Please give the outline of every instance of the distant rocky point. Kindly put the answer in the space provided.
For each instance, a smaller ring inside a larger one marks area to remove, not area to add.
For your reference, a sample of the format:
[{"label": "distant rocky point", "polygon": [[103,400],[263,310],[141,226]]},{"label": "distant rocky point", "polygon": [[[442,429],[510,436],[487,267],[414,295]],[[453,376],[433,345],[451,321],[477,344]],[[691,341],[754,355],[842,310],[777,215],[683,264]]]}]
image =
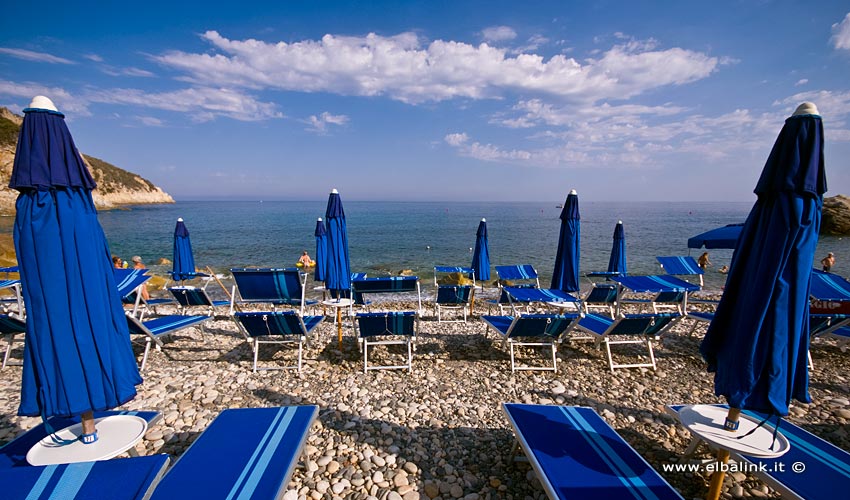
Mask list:
[{"label": "distant rocky point", "polygon": [[[173,198],[151,182],[133,173],[129,172],[97,158],[83,154],[83,158],[97,184],[92,196],[98,209],[113,209],[125,205],[174,203]],[[23,118],[0,106],[0,215],[13,215],[15,211],[15,201],[19,192],[8,188],[8,184],[13,166],[17,140]]]},{"label": "distant rocky point", "polygon": [[850,198],[843,195],[838,195],[833,197],[825,198],[822,211],[822,221],[821,234],[834,235],[846,235],[850,234]]}]

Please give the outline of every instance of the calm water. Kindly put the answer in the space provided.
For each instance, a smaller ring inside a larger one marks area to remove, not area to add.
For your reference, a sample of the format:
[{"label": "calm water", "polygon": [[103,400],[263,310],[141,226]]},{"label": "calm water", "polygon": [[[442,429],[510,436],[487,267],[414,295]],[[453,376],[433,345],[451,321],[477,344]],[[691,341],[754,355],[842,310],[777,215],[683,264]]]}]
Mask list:
[{"label": "calm water", "polygon": [[[432,278],[434,265],[470,265],[478,222],[484,216],[487,220],[492,265],[529,263],[535,266],[547,287],[553,270],[560,220],[556,202],[526,203],[344,202],[346,212],[352,269],[375,276],[398,273],[402,269],[414,270],[427,284]],[[189,229],[198,267],[211,266],[218,272],[237,266],[291,267],[305,248],[315,258],[314,230],[317,217],[324,215],[326,200],[309,202],[182,202],[172,205],[140,206],[100,213],[99,217],[113,253],[127,260],[138,254],[149,264],[163,257],[171,259],[173,232],[177,217],[182,217]],[[657,255],[688,255],[687,239],[695,234],[729,223],[743,222],[752,203],[585,202],[581,204],[581,273],[607,269],[615,222],[623,219],[626,235],[628,269],[631,274],[658,274]],[[833,251],[837,256],[836,272],[850,276],[850,239],[822,236],[816,260]],[[731,250],[713,250],[709,253],[713,266],[706,275],[706,287],[719,288],[726,277],[715,271],[731,259]],[[2,223],[8,230],[13,218],[5,218]],[[702,252],[691,250],[695,258]],[[150,266],[156,272],[166,269]]]}]

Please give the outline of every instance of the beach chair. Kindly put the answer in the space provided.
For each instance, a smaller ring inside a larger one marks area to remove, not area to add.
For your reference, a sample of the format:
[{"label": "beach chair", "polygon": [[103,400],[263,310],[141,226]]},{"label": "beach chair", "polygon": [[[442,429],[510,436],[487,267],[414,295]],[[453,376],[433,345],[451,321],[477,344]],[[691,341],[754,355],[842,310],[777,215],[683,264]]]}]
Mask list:
[{"label": "beach chair", "polygon": [[185,315],[172,315],[159,317],[145,321],[144,322],[133,316],[129,315],[125,315],[127,319],[130,334],[135,335],[144,336],[145,340],[145,347],[143,356],[140,366],[140,371],[144,370],[148,356],[151,344],[155,345],[158,350],[163,346],[162,338],[183,329],[198,325],[203,335],[203,322],[211,319],[211,316],[197,315],[193,316]]},{"label": "beach chair", "polygon": [[191,308],[204,308],[208,316],[214,316],[216,307],[228,306],[232,302],[225,300],[213,300],[208,294],[204,288],[189,286],[178,286],[167,288],[175,299],[178,310],[181,314],[188,314]]},{"label": "beach chair", "polygon": [[4,368],[8,365],[22,365],[21,361],[9,361],[16,337],[20,334],[19,342],[24,343],[23,337],[26,332],[26,323],[15,315],[3,314],[0,317],[0,333],[4,336],[6,343],[6,348],[3,359],[2,368]]},{"label": "beach chair", "polygon": [[[50,434],[45,426],[44,422],[42,422],[0,447],[0,470],[22,467],[31,467],[26,458],[27,454],[31,448]],[[156,411],[128,411],[113,410],[109,411],[98,411],[93,413],[95,421],[105,417],[120,415],[136,416],[144,420],[149,428],[159,422],[162,417],[161,413]],[[80,422],[80,417],[51,417],[46,420],[53,430],[60,430]],[[129,448],[127,453],[132,456],[139,456],[135,448]]]},{"label": "beach chair", "polygon": [[696,276],[699,282],[700,287],[704,287],[704,281],[703,277],[705,272],[691,256],[657,256],[656,259],[667,275],[690,276]]},{"label": "beach chair", "polygon": [[498,307],[500,315],[505,315],[505,307],[510,307],[513,313],[516,314],[510,298],[504,290],[505,287],[524,288],[540,288],[539,275],[532,265],[528,264],[521,265],[495,266],[498,277],[498,284],[500,291],[498,299],[487,301],[488,305],[488,313],[494,306]]},{"label": "beach chair", "polygon": [[[779,431],[790,441],[790,448],[785,454],[775,458],[759,458],[732,452],[729,459],[753,465],[746,469],[780,494],[783,499],[814,500],[839,498],[843,492],[850,491],[850,453],[835,446],[783,418]],[[701,441],[699,437],[694,436],[685,453],[686,457],[692,455]],[[760,413],[744,410],[742,413],[761,422],[768,416]],[[665,408],[669,414],[676,416],[686,405],[670,405]],[[773,421],[768,421],[764,424],[770,431],[774,429]],[[725,409],[727,405],[713,405]]]},{"label": "beach chair", "polygon": [[157,485],[151,496],[151,500],[172,500],[178,498],[193,498],[209,500],[230,499],[273,500],[283,497],[295,466],[301,456],[311,427],[318,413],[318,405],[261,408],[224,409],[180,457]]},{"label": "beach chair", "polygon": [[589,314],[592,308],[600,308],[606,310],[611,319],[615,317],[615,312],[617,305],[617,298],[618,294],[617,286],[612,284],[595,283],[582,301],[585,314]]},{"label": "beach chair", "polygon": [[[482,316],[482,320],[492,329],[503,338],[502,346],[509,346],[511,365],[512,372],[524,370],[557,371],[557,347],[577,324],[582,315],[578,314],[555,315],[545,314],[543,315],[504,316]],[[515,360],[515,346],[547,347],[551,353],[552,366],[540,366],[518,365]]]},{"label": "beach chair", "polygon": [[[238,327],[252,347],[253,355],[253,372],[257,373],[258,369],[263,370],[294,368],[300,373],[302,364],[302,351],[303,343],[308,340],[309,335],[323,319],[323,316],[300,316],[294,311],[275,311],[273,312],[236,312],[233,317]],[[277,368],[258,368],[258,355],[260,343],[296,344],[298,349],[297,364],[292,366],[285,366]]]},{"label": "beach chair", "polygon": [[[617,307],[615,315],[619,316],[624,303],[635,304],[641,308],[645,306],[650,306],[653,312],[657,314],[662,309],[674,310],[683,316],[687,309],[688,293],[698,291],[700,287],[670,275],[655,275],[653,276],[627,276],[613,277],[612,280],[618,283]],[[625,297],[629,292],[653,294],[651,298],[646,299]]]},{"label": "beach chair", "polygon": [[159,481],[170,459],[168,455],[162,454],[152,456],[92,462],[80,462],[68,464],[22,467],[0,470],[0,481],[3,499],[39,500],[58,499],[68,500],[81,499],[142,500],[148,498],[152,487]]},{"label": "beach chair", "polygon": [[[414,345],[418,324],[418,315],[413,311],[396,312],[358,313],[353,320],[353,326],[363,355],[364,373],[369,370],[390,369],[407,369],[412,373],[412,364]],[[404,345],[407,349],[406,364],[398,365],[369,366],[369,347],[377,345]]]},{"label": "beach chair", "polygon": [[[655,499],[659,500],[682,499],[678,492],[657,473],[622,437],[591,408],[585,407],[502,403],[502,408],[524,454],[550,499],[617,498]],[[511,453],[516,451],[516,443]]]},{"label": "beach chair", "polygon": [[[459,310],[462,314],[462,319],[453,321],[458,322],[467,322],[467,314],[471,314],[470,305],[473,299],[475,286],[474,269],[467,267],[434,266],[434,281],[437,292],[435,299],[435,310],[438,322],[442,322],[442,309],[454,309]],[[440,279],[445,279],[450,276],[454,276],[464,280],[471,280],[470,284],[459,283],[453,284],[439,284]]]},{"label": "beach chair", "polygon": [[231,272],[235,282],[231,296],[231,315],[240,304],[253,303],[259,303],[270,304],[274,310],[279,306],[297,307],[300,315],[304,316],[305,306],[316,304],[316,301],[305,299],[305,287],[307,275],[302,273],[296,268],[232,268]]},{"label": "beach chair", "polygon": [[[11,313],[13,312],[21,316],[25,314],[23,301],[21,293],[21,289],[20,280],[14,279],[6,279],[4,280],[0,280],[0,304],[2,304],[2,309],[4,313]],[[15,309],[11,308],[15,305]]]},{"label": "beach chair", "polygon": [[[655,371],[656,363],[652,345],[652,341],[668,328],[672,327],[681,316],[676,313],[663,313],[661,314],[631,314],[614,319],[595,314],[588,314],[578,322],[577,329],[594,337],[597,348],[601,343],[605,344],[609,366],[612,372],[617,368],[651,367]],[[641,344],[646,347],[651,361],[647,363],[615,364],[613,360],[610,346],[618,344]],[[611,338],[615,336],[619,337],[617,339]]]},{"label": "beach chair", "polygon": [[[548,307],[556,307],[560,310],[565,310],[570,309],[576,312],[580,312],[582,308],[580,300],[569,293],[556,289],[548,289],[506,286],[502,288],[501,294],[507,298],[507,304],[510,308],[513,315],[517,315],[523,307],[527,313],[530,306],[534,304],[544,305]],[[504,309],[505,305],[500,303],[500,311]]]},{"label": "beach chair", "polygon": [[353,296],[361,295],[364,302],[368,301],[367,297],[376,294],[400,294],[404,293],[411,294],[415,293],[418,304],[417,312],[421,315],[424,312],[422,306],[420,283],[418,276],[390,276],[386,277],[377,277],[351,280],[351,292]]}]

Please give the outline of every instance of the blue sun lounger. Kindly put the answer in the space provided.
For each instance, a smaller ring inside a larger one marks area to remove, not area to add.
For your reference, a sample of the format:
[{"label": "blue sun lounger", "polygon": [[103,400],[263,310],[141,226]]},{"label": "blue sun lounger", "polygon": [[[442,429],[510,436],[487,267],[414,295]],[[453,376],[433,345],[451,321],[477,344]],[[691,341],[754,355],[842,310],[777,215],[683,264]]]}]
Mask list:
[{"label": "blue sun lounger", "polygon": [[[435,301],[435,309],[438,322],[442,322],[442,309],[459,309],[462,313],[462,319],[453,320],[457,322],[466,322],[468,314],[471,314],[470,308],[470,304],[473,299],[475,284],[474,270],[469,267],[434,266],[434,284],[437,290]],[[472,280],[472,284],[464,285],[457,284],[453,285],[439,284],[439,279],[441,275],[453,275],[452,274],[467,277]]]},{"label": "blue sun lounger", "polygon": [[209,295],[204,288],[188,286],[169,287],[168,290],[173,296],[177,304],[178,309],[181,314],[188,314],[190,308],[196,308],[198,307],[206,309],[207,315],[213,316],[217,307],[229,306],[230,301],[224,300],[213,300]]},{"label": "blue sun lounger", "polygon": [[415,293],[418,304],[418,310],[419,314],[423,314],[421,295],[420,282],[418,276],[389,276],[385,277],[378,277],[355,279],[351,281],[351,293],[355,296],[360,295],[364,302],[368,302],[367,296],[375,294],[380,294]]},{"label": "blue sun lounger", "polygon": [[[43,422],[39,424],[14,439],[0,448],[0,470],[11,468],[32,467],[26,460],[26,455],[33,446],[49,435]],[[93,416],[96,420],[103,417],[118,415],[127,415],[136,416],[146,421],[149,428],[161,419],[161,413],[154,411],[122,411],[114,410],[94,412]],[[79,417],[52,417],[47,420],[53,429],[60,430],[72,425],[81,423]],[[137,456],[135,448],[129,448],[128,453],[133,456]]]},{"label": "blue sun lounger", "polygon": [[22,467],[0,470],[0,481],[3,498],[7,500],[48,500],[59,499],[66,500],[83,499],[142,500],[148,498],[151,489],[162,475],[169,461],[168,455],[161,454],[150,456],[133,458],[55,465]]},{"label": "blue sun lounger", "polygon": [[495,266],[496,271],[499,278],[498,283],[500,290],[499,298],[495,300],[488,300],[488,309],[494,306],[498,306],[500,315],[505,315],[505,307],[510,307],[512,312],[516,313],[511,303],[511,299],[505,291],[505,287],[520,288],[540,288],[539,276],[535,268],[529,264],[517,265]]},{"label": "blue sun lounger", "polygon": [[307,275],[302,273],[296,268],[232,268],[231,273],[236,284],[231,295],[231,315],[239,304],[250,303],[259,303],[270,304],[274,309],[278,306],[289,306],[299,308],[299,314],[304,315],[305,305],[315,305],[317,301],[305,299],[305,286]]},{"label": "blue sun lounger", "polygon": [[142,360],[140,364],[140,371],[144,370],[151,345],[154,344],[158,350],[163,346],[162,338],[183,329],[199,325],[203,335],[203,322],[211,319],[211,316],[197,315],[193,316],[183,315],[172,315],[159,317],[145,321],[142,321],[130,315],[125,315],[127,319],[130,335],[144,335],[146,343]]},{"label": "blue sun lounger", "polygon": [[260,344],[267,343],[277,343],[282,344],[293,343],[298,345],[297,365],[287,366],[275,368],[260,368],[264,370],[295,368],[300,374],[302,363],[302,353],[303,343],[308,340],[309,335],[324,318],[320,316],[300,316],[294,311],[276,311],[272,312],[238,312],[233,315],[238,327],[252,345],[253,357],[253,373],[258,372],[258,353]]},{"label": "blue sun lounger", "polygon": [[681,495],[668,483],[607,423],[591,408],[583,407],[502,403],[502,407],[520,446],[550,499],[581,499],[585,498],[653,500],[682,499]]},{"label": "blue sun lounger", "polygon": [[[617,368],[651,367],[655,371],[656,365],[652,344],[653,339],[658,336],[666,329],[671,327],[681,316],[676,313],[663,313],[661,314],[634,314],[622,316],[614,319],[595,314],[589,314],[579,321],[577,328],[595,338],[597,348],[601,342],[605,344],[609,365],[612,372]],[[615,364],[612,357],[610,346],[617,344],[644,344],[648,351],[650,363]],[[613,340],[612,336],[632,337],[630,338]]]},{"label": "blue sun lounger", "polygon": [[16,336],[21,335],[25,335],[26,331],[26,322],[15,316],[3,313],[0,317],[0,333],[5,337],[6,343],[6,348],[3,359],[2,368],[6,368],[7,364],[12,365],[21,365],[21,362],[8,362],[12,351]]},{"label": "blue sun lounger", "polygon": [[6,304],[14,304],[17,308],[14,312],[20,315],[25,314],[23,301],[21,293],[21,289],[20,280],[15,279],[13,280],[5,279],[7,280],[0,280],[0,291],[10,291],[12,296],[4,295],[0,297],[0,301],[3,305],[2,309],[6,313],[13,312],[11,308]]},{"label": "blue sun lounger", "polygon": [[[687,309],[688,293],[698,291],[700,287],[670,275],[653,275],[649,276],[629,276],[613,277],[612,280],[618,283],[618,301],[616,316],[620,315],[623,303],[627,303],[651,306],[654,313],[658,313],[660,307],[674,308],[680,314],[684,314]],[[624,299],[624,295],[629,292],[655,294],[649,299],[638,299],[632,298]]]},{"label": "blue sun lounger", "polygon": [[[783,418],[779,431],[790,441],[790,449],[782,456],[775,458],[757,458],[732,452],[729,459],[753,464],[752,473],[766,484],[780,493],[783,499],[814,500],[839,498],[843,493],[850,491],[850,454]],[[684,455],[692,455],[701,440],[695,435]],[[675,417],[685,405],[668,405],[665,410]],[[760,422],[764,420],[766,415],[744,409],[743,413],[755,418]],[[775,418],[764,424],[768,429],[773,430]],[[803,464],[802,471],[796,464]],[[728,408],[727,404],[716,407]]]},{"label": "blue sun lounger", "polygon": [[[418,317],[416,311],[401,311],[395,312],[359,313],[353,318],[354,330],[363,353],[364,367],[364,373],[369,370],[390,369],[407,369],[412,373],[412,361],[418,323]],[[368,351],[370,345],[405,345],[407,349],[407,363],[402,365],[369,366],[369,360]]]},{"label": "blue sun lounger", "polygon": [[[543,315],[504,316],[482,316],[483,321],[503,338],[502,346],[508,345],[510,350],[511,368],[512,372],[519,370],[557,371],[557,347],[576,325],[581,317],[581,314],[552,315],[545,314]],[[548,347],[551,352],[552,366],[542,366],[516,365],[514,345],[519,346],[529,346]]]},{"label": "blue sun lounger", "polygon": [[171,500],[178,498],[253,500],[280,499],[284,494],[295,466],[300,458],[311,427],[318,413],[318,405],[261,408],[224,409],[180,457],[155,488],[151,500]]},{"label": "blue sun lounger", "polygon": [[705,272],[691,256],[657,256],[656,259],[659,263],[661,267],[667,275],[690,276],[698,276],[700,287],[704,286],[703,276]]},{"label": "blue sun lounger", "polygon": [[[615,311],[617,306],[618,288],[616,285],[605,283],[595,283],[582,301],[585,314],[590,314],[590,308],[601,308],[605,310],[611,318],[615,318]],[[614,274],[618,276],[621,274]]]}]

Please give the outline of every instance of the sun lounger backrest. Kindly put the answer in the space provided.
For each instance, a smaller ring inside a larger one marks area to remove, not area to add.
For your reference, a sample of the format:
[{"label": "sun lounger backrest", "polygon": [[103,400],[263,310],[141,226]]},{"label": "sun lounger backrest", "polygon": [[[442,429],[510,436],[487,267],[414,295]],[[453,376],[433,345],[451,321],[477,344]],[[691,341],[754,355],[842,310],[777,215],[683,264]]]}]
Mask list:
[{"label": "sun lounger backrest", "polygon": [[177,287],[172,287],[168,289],[179,304],[184,307],[203,306],[214,306],[213,300],[209,296],[204,289],[196,287],[179,286]]},{"label": "sun lounger backrest", "polygon": [[666,274],[673,275],[700,275],[704,274],[704,271],[691,256],[658,256],[656,259],[664,270]]},{"label": "sun lounger backrest", "polygon": [[146,275],[147,269],[113,269],[115,280],[119,295],[125,303],[133,303],[134,299],[131,301],[129,297],[131,293],[135,291],[140,286],[151,278]]},{"label": "sun lounger backrest", "polygon": [[650,335],[655,335],[668,325],[672,320],[680,316],[677,314],[633,314],[619,319],[613,329],[608,333],[612,335],[633,335],[637,334]]},{"label": "sun lounger backrest", "polygon": [[412,311],[403,311],[401,312],[362,313],[356,314],[356,320],[358,324],[359,337],[368,337],[382,335],[405,335],[410,336],[415,335],[416,312]]},{"label": "sun lounger backrest", "polygon": [[26,333],[26,323],[15,317],[10,316],[6,314],[2,314],[0,317],[0,333],[6,334],[11,333]]},{"label": "sun lounger backrest", "polygon": [[602,304],[615,303],[617,296],[617,288],[615,285],[605,284],[595,284],[588,294],[584,301],[588,303],[597,304]]},{"label": "sun lounger backrest", "polygon": [[415,276],[400,276],[398,277],[383,277],[365,278],[352,281],[353,290],[357,293],[365,294],[370,293],[390,293],[413,292],[418,291],[419,278]]},{"label": "sun lounger backrest", "polygon": [[536,285],[539,286],[538,278],[538,274],[532,265],[528,264],[524,265],[495,266],[495,268],[500,280],[534,280]]},{"label": "sun lounger backrest", "polygon": [[838,275],[815,270],[812,274],[810,295],[813,299],[824,301],[850,301],[850,282]]},{"label": "sun lounger backrest", "polygon": [[439,304],[465,304],[469,302],[473,287],[469,285],[442,285],[438,287],[436,301]]},{"label": "sun lounger backrest", "polygon": [[300,272],[294,268],[290,269],[268,268],[264,269],[244,268],[233,268],[231,272],[238,288],[239,294],[244,302],[260,302],[282,304],[297,304],[303,299],[303,284]]},{"label": "sun lounger backrest", "polygon": [[557,338],[569,329],[573,322],[578,316],[577,314],[567,315],[547,315],[525,315],[515,319],[512,324],[507,333],[507,337],[524,337],[543,336]]},{"label": "sun lounger backrest", "polygon": [[305,335],[308,331],[312,329],[310,325],[318,324],[323,317],[317,316],[307,316],[303,318],[293,311],[276,311],[274,312],[239,312],[235,313],[236,318],[243,326],[249,336],[267,336],[278,335],[282,336],[291,335]]},{"label": "sun lounger backrest", "polygon": [[700,289],[699,285],[689,283],[673,276],[665,275],[656,275],[652,276],[629,276],[613,277],[612,279],[618,282],[623,286],[634,292],[651,292],[655,293],[672,291],[677,292],[686,292],[697,291]]}]

